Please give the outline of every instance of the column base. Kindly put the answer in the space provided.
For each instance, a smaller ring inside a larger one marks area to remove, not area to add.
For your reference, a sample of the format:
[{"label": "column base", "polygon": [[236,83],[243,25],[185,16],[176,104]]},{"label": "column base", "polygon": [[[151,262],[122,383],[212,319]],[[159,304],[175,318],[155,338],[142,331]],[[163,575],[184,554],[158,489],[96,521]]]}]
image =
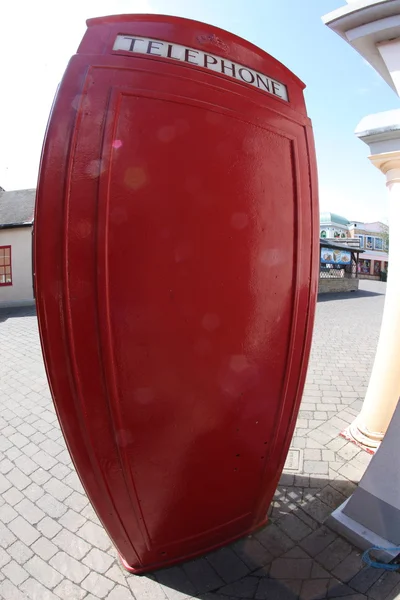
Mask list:
[{"label": "column base", "polygon": [[361,423],[357,418],[350,426],[348,429],[348,431],[355,441],[359,444],[367,449],[372,449],[376,450],[380,445],[381,441],[383,440],[384,434],[376,432],[370,432],[366,426]]},{"label": "column base", "polygon": [[383,538],[345,514],[344,510],[350,499],[349,498],[337,509],[327,519],[325,523],[329,528],[335,531],[361,550],[366,550],[372,547],[379,547],[384,549],[375,552],[375,556],[380,562],[389,563],[398,556],[399,552],[386,549],[394,546],[393,542]]}]

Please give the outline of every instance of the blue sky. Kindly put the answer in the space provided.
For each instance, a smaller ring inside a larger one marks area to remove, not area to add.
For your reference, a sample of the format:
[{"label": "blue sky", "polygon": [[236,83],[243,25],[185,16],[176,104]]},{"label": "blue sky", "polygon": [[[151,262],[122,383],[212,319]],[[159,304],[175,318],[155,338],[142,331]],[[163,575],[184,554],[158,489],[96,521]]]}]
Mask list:
[{"label": "blue sky", "polygon": [[306,100],[309,115],[313,122],[318,164],[321,210],[330,210],[356,220],[388,220],[388,211],[384,176],[368,162],[368,147],[356,138],[353,132],[361,118],[369,114],[399,107],[399,99],[383,80],[354,50],[322,23],[321,16],[345,4],[345,0],[74,0],[61,5],[53,0],[23,0],[13,3],[3,2],[0,8],[0,20],[2,24],[0,78],[3,87],[7,82],[8,93],[2,94],[0,161],[0,185],[7,189],[35,187],[41,146],[47,119],[57,84],[62,76],[67,60],[74,52],[85,30],[85,17],[128,12],[157,12],[197,19],[219,26],[251,41],[282,62],[306,83]]}]

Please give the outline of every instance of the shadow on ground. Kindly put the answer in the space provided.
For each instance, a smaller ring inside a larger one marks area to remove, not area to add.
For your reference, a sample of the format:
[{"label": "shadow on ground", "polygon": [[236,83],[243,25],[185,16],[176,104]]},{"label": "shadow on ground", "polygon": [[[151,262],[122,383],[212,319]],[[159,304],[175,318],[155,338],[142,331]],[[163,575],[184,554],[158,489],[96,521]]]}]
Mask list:
[{"label": "shadow on ground", "polygon": [[353,292],[347,292],[329,293],[319,294],[317,298],[317,302],[326,302],[334,300],[343,300],[365,298],[385,295],[384,292],[377,292],[360,289]]},{"label": "shadow on ground", "polygon": [[12,318],[32,317],[32,316],[36,317],[36,309],[35,305],[27,305],[29,306],[13,307],[0,307],[0,323]]},{"label": "shadow on ground", "polygon": [[400,574],[364,566],[360,552],[323,524],[326,519],[355,489],[356,485],[348,480],[315,478],[304,475],[287,475],[283,474],[270,511],[270,522],[266,527],[235,543],[198,559],[173,567],[142,576],[159,582],[168,599],[234,600],[238,599],[273,600],[318,600],[323,598],[349,600],[395,600],[400,592]]}]

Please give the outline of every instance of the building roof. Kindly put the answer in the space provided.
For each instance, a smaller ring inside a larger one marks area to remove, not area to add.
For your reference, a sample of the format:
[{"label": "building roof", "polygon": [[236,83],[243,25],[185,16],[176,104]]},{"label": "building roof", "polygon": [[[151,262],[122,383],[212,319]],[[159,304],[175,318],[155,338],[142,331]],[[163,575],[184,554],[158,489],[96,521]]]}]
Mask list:
[{"label": "building roof", "polygon": [[36,189],[24,189],[26,190],[4,191],[0,191],[0,228],[4,228],[29,225],[33,224]]},{"label": "building roof", "polygon": [[378,48],[383,43],[398,38],[400,34],[400,21],[398,17],[400,10],[400,0],[352,0],[345,5],[324,16],[322,21],[354,48],[381,76],[397,94],[395,78],[388,68]]},{"label": "building roof", "polygon": [[342,225],[347,226],[350,222],[345,217],[329,212],[322,212],[320,215],[320,224],[328,224],[332,222]]},{"label": "building roof", "polygon": [[324,238],[320,238],[320,248],[326,247],[327,248],[331,248],[335,249],[335,248],[343,250],[347,250],[353,253],[364,253],[364,250],[358,247],[351,246],[339,241],[337,243],[335,240],[331,239]]}]

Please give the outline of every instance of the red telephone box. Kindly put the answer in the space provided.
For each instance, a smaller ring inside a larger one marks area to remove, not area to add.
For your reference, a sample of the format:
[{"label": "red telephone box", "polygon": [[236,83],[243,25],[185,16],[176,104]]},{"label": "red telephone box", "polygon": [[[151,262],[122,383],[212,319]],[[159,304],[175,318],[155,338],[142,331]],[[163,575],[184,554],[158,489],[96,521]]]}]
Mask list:
[{"label": "red telephone box", "polygon": [[302,84],[287,68],[255,46],[227,32],[198,22],[156,15],[129,15],[91,19],[77,54],[72,57],[58,91],[51,114],[42,155],[35,221],[35,285],[42,347],[54,402],[67,445],[87,494],[128,569],[138,573],[183,560],[221,546],[262,526],[285,460],[300,403],[309,353],[316,296],[319,232],[315,159],[311,126],[305,110]]}]

